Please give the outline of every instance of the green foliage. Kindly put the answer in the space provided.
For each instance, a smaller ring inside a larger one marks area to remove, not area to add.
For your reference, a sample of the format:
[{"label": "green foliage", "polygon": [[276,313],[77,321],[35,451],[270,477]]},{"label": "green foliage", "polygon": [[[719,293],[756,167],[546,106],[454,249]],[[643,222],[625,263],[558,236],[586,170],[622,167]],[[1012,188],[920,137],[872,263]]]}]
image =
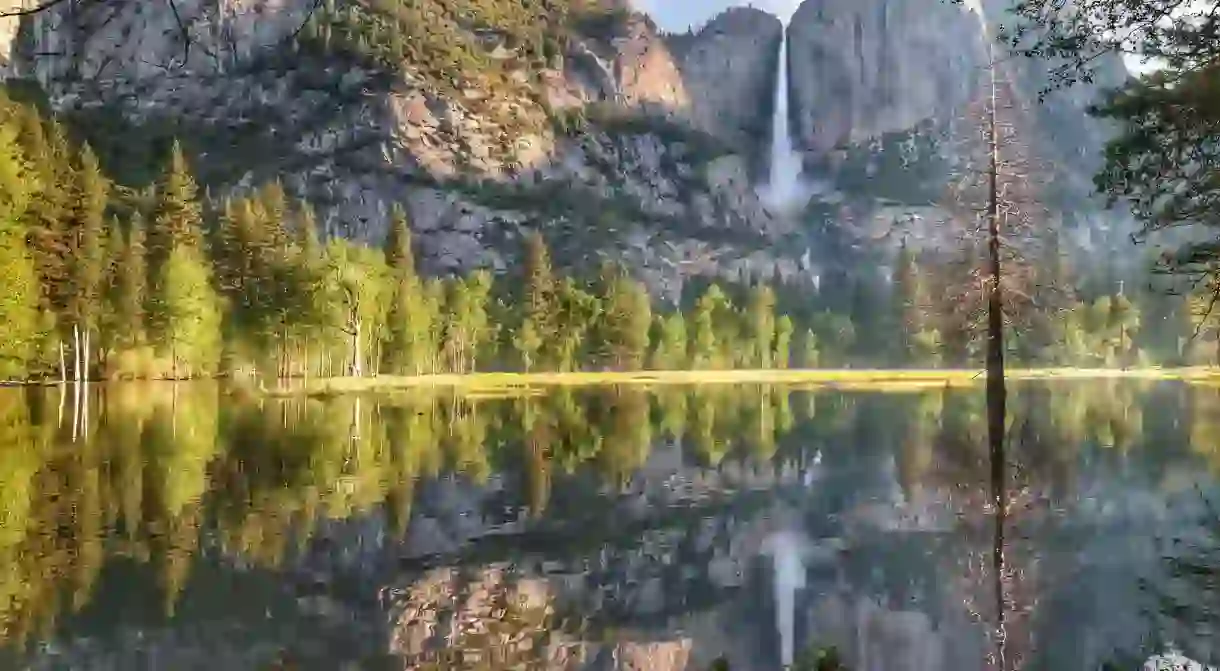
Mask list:
[{"label": "green foliage", "polygon": [[800,347],[799,366],[805,369],[817,368],[820,364],[821,356],[818,338],[812,329],[807,329],[802,335]]},{"label": "green foliage", "polygon": [[25,228],[22,223],[31,193],[35,187],[30,181],[25,160],[17,143],[14,130],[9,126],[0,126],[0,286],[3,290],[0,294],[0,379],[19,379],[27,376],[38,338],[38,279],[35,267],[26,243]]},{"label": "green foliage", "polygon": [[635,370],[643,368],[648,351],[652,318],[650,297],[643,285],[631,278],[623,268],[608,263],[602,270],[603,309],[600,340],[604,349],[602,356],[608,368],[620,370]]},{"label": "green foliage", "polygon": [[106,340],[111,348],[116,351],[135,349],[146,342],[145,309],[148,298],[144,219],[137,211],[132,217],[127,227],[126,234],[116,225],[111,228],[110,235],[112,242],[112,262],[108,273],[107,308],[106,312],[110,318],[104,328]]},{"label": "green foliage", "polygon": [[171,377],[206,375],[215,372],[220,352],[221,315],[219,302],[212,286],[210,269],[206,261],[198,251],[187,246],[177,246],[172,251],[156,277],[150,313],[156,326],[154,333],[154,343],[162,354],[171,358]]},{"label": "green foliage", "polygon": [[157,277],[162,274],[162,267],[176,248],[181,247],[202,251],[203,247],[202,228],[203,223],[202,208],[198,199],[198,187],[190,172],[180,145],[176,141],[171,150],[169,162],[158,185],[156,210],[151,226],[148,231],[146,244],[151,277]]},{"label": "green foliage", "polygon": [[104,227],[106,210],[108,205],[110,185],[102,174],[96,156],[87,144],[80,151],[75,173],[76,178],[72,194],[72,205],[65,234],[68,257],[68,294],[64,314],[86,333],[98,327],[98,310],[101,304],[100,295],[104,273],[103,243],[105,235]]},{"label": "green foliage", "polygon": [[667,315],[657,317],[659,328],[659,335],[653,359],[653,368],[659,370],[682,370],[688,365],[688,339],[685,316],[680,312],[675,311]]},{"label": "green foliage", "polygon": [[768,363],[773,363],[774,367],[784,369],[789,367],[791,359],[791,344],[794,331],[794,326],[790,317],[784,315],[778,320],[774,339],[774,352]]}]

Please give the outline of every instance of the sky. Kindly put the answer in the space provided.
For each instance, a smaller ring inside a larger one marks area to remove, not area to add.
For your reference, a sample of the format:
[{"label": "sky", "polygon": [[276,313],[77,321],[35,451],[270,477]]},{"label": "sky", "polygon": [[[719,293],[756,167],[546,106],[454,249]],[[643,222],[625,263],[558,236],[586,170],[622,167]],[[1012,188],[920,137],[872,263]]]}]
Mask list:
[{"label": "sky", "polygon": [[[674,32],[681,32],[693,27],[698,27],[729,7],[740,5],[754,6],[786,20],[792,16],[802,0],[634,0],[632,5],[649,13],[661,29]],[[1141,64],[1138,58],[1126,57],[1124,60],[1129,70],[1136,72],[1144,72],[1155,69],[1155,65]]]},{"label": "sky", "polygon": [[741,5],[753,6],[785,19],[790,17],[800,3],[800,0],[754,0],[746,2],[739,0],[634,0],[634,5],[650,14],[659,27],[668,31],[679,32],[691,27],[698,27],[729,7]]}]

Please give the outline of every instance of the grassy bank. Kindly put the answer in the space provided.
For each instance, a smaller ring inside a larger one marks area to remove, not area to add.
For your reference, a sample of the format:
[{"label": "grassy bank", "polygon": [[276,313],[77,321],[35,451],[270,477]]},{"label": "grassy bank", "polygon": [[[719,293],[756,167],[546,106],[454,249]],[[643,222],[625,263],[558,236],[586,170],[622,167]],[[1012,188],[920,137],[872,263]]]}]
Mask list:
[{"label": "grassy bank", "polygon": [[[625,385],[651,386],[672,385],[699,385],[776,384],[837,389],[913,390],[949,386],[968,386],[982,383],[984,376],[981,370],[969,369],[943,370],[869,369],[816,369],[812,370],[731,370],[544,373],[479,373],[464,375],[393,376],[324,378],[287,381],[275,389],[263,389],[268,395],[323,395],[432,388],[452,388],[468,393],[508,393],[562,386]],[[1112,379],[1175,380],[1220,383],[1220,369],[1212,368],[1081,369],[1077,368],[1010,369],[1006,374],[1010,380],[1065,380]]]}]

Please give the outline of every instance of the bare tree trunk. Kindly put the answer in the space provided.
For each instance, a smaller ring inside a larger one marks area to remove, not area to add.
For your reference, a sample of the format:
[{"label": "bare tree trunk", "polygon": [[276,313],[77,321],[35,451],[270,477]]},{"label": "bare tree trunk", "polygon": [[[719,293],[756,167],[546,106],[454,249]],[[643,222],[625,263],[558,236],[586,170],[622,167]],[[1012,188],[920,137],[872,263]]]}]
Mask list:
[{"label": "bare tree trunk", "polygon": [[361,347],[362,322],[358,319],[353,321],[353,327],[351,331],[351,374],[355,377],[363,377],[363,361]]},{"label": "bare tree trunk", "polygon": [[90,374],[92,358],[91,341],[91,329],[86,328],[84,335],[84,350],[83,373],[83,379],[87,382],[90,378]]},{"label": "bare tree trunk", "polygon": [[1004,448],[1004,435],[1006,419],[1006,387],[1005,383],[1000,249],[999,164],[998,126],[996,117],[998,100],[994,57],[992,56],[990,74],[990,102],[988,115],[989,143],[988,254],[990,282],[988,297],[988,330],[986,360],[986,392],[987,418],[990,465],[995,522],[993,544],[993,565],[994,587],[997,612],[997,659],[1000,669],[1006,668],[1005,651],[1005,614],[1002,578],[1004,573],[1003,528],[1007,502],[1005,482],[1006,460]]},{"label": "bare tree trunk", "polygon": [[60,378],[59,382],[61,386],[65,385],[67,380],[65,348],[61,338],[59,341],[59,358]]},{"label": "bare tree trunk", "polygon": [[57,429],[61,429],[64,415],[64,407],[66,400],[66,392],[65,383],[61,380],[59,387],[59,398],[57,422]]},{"label": "bare tree trunk", "polygon": [[73,326],[74,349],[73,353],[74,359],[74,381],[78,383],[82,380],[81,363],[82,356],[81,345],[81,337],[79,324]]}]

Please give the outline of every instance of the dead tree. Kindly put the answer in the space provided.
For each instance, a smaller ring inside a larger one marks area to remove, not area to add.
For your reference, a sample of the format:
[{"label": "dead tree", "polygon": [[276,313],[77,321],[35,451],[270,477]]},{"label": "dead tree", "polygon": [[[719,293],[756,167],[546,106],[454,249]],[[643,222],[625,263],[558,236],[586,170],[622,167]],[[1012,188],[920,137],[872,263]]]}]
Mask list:
[{"label": "dead tree", "polygon": [[1021,134],[1028,111],[1019,102],[1014,88],[999,68],[989,68],[982,95],[968,108],[964,117],[956,122],[947,153],[952,172],[941,205],[948,213],[954,252],[940,265],[939,289],[942,330],[951,341],[954,333],[961,349],[971,350],[982,344],[987,369],[1002,372],[1005,351],[1005,326],[1024,333],[1058,303],[1051,295],[1062,290],[1044,267],[1044,248],[1053,234],[1048,225],[1049,215],[1037,198],[1049,171],[1033,158],[1034,150]]},{"label": "dead tree", "polygon": [[1007,669],[1019,665],[1008,643],[1014,584],[1012,567],[1007,564],[1005,529],[1012,504],[1006,450],[1007,387],[1005,379],[1006,333],[1010,328],[1023,332],[1045,317],[1056,301],[1050,299],[1060,288],[1049,283],[1051,270],[1038,267],[1047,258],[1041,249],[1050,236],[1047,212],[1038,199],[1040,180],[1045,180],[1050,172],[1035,162],[1033,147],[1021,137],[1027,118],[1012,83],[1006,79],[992,54],[981,94],[964,119],[964,136],[954,140],[949,158],[954,168],[943,206],[950,214],[950,224],[958,245],[953,260],[942,266],[946,272],[941,287],[946,335],[956,332],[968,351],[982,341],[986,376],[986,420],[989,472],[986,505],[976,507],[992,519],[990,551],[979,556],[976,577],[988,576],[994,613],[995,656],[991,668]]}]

